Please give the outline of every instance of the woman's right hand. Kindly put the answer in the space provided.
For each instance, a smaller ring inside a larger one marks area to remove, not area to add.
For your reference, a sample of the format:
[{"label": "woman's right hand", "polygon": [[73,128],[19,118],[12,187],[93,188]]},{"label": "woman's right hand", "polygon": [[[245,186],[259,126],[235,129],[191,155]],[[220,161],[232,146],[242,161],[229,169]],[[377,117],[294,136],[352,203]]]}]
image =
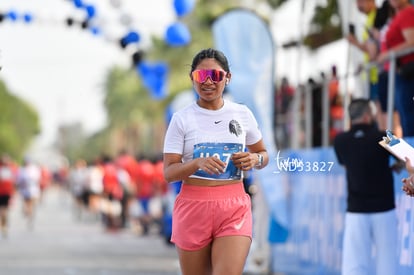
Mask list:
[{"label": "woman's right hand", "polygon": [[226,163],[220,160],[219,158],[215,157],[206,157],[204,158],[199,158],[195,159],[197,162],[197,167],[203,171],[211,175],[215,174],[218,175],[224,172],[226,167]]}]

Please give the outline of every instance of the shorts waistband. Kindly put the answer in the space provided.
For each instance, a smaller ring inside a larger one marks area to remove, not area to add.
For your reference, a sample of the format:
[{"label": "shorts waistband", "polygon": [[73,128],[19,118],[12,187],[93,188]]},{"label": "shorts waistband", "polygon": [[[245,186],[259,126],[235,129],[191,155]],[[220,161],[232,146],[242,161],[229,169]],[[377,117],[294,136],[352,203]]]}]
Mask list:
[{"label": "shorts waistband", "polygon": [[180,191],[180,196],[183,198],[188,198],[200,200],[207,200],[222,199],[242,196],[246,195],[242,181],[238,183],[215,186],[200,186],[187,184],[183,184]]}]

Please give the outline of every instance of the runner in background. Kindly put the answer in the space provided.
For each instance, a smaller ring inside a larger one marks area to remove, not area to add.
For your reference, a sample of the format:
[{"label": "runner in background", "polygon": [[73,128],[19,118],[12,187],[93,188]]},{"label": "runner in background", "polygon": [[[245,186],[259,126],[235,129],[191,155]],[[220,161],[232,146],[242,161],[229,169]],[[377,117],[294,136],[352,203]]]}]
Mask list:
[{"label": "runner in background", "polygon": [[13,164],[9,156],[3,153],[0,160],[0,227],[3,238],[7,238],[8,234],[8,219],[9,207],[11,199],[14,193],[15,187],[14,188],[16,177],[17,166]]},{"label": "runner in background", "polygon": [[40,167],[36,164],[29,158],[25,158],[23,162],[23,166],[19,169],[17,177],[17,186],[20,193],[23,199],[23,213],[27,220],[27,224],[29,229],[33,229],[34,225],[35,210],[36,204],[40,196],[40,188],[41,172]]}]

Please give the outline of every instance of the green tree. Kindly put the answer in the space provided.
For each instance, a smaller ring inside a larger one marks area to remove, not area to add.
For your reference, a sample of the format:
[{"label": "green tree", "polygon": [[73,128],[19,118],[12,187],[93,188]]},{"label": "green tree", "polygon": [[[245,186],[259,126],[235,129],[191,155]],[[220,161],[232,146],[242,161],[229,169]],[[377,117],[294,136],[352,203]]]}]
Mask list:
[{"label": "green tree", "polygon": [[266,0],[267,3],[274,9],[276,9],[289,0]]},{"label": "green tree", "polygon": [[39,119],[38,114],[32,106],[12,94],[7,88],[4,82],[0,80],[0,152],[7,153],[15,159],[21,159],[25,151],[30,144],[34,137],[40,133]]},{"label": "green tree", "polygon": [[[336,0],[327,0],[325,5],[317,5],[310,23],[311,27],[310,31],[305,35],[303,43],[305,45],[312,49],[315,49],[319,47],[339,39],[342,38],[341,18],[339,14],[338,1]],[[266,0],[267,3],[275,10],[288,1],[289,0]],[[286,47],[298,46],[300,44],[299,41],[289,41],[283,44]],[[302,4],[306,6],[306,0],[295,0],[298,1],[302,1]]]},{"label": "green tree", "polygon": [[313,17],[311,23],[312,28],[310,33],[305,37],[304,43],[311,48],[314,49],[339,39],[342,38],[342,33],[341,22],[339,14],[338,1],[336,0],[328,0],[326,6],[317,6]]}]

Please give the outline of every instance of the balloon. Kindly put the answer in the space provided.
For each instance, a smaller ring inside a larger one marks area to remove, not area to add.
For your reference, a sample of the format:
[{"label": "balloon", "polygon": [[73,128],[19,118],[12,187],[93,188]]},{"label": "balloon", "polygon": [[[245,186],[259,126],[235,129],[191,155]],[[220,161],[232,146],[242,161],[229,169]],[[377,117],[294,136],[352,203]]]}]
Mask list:
[{"label": "balloon", "polygon": [[140,62],[136,67],[136,69],[142,78],[144,86],[150,90],[152,98],[158,100],[163,99],[166,95],[166,86],[168,71],[168,65],[163,62],[152,63],[146,62]]},{"label": "balloon", "polygon": [[23,15],[23,20],[27,23],[29,23],[33,21],[33,15],[28,13],[27,13]]},{"label": "balloon", "polygon": [[11,10],[11,12],[10,10],[7,14],[7,17],[12,21],[16,21],[18,19],[18,15],[16,11]]},{"label": "balloon", "polygon": [[110,0],[110,5],[111,3],[112,7],[116,8],[120,8],[121,6],[121,1],[119,0]]},{"label": "balloon", "polygon": [[177,16],[181,17],[189,13],[193,10],[195,4],[195,0],[174,0],[174,6]]},{"label": "balloon", "polygon": [[87,29],[88,28],[90,23],[89,24],[89,20],[88,21],[87,19],[82,21],[81,20],[80,25],[82,29]]},{"label": "balloon", "polygon": [[191,35],[186,25],[183,24],[179,22],[170,25],[167,29],[165,35],[165,39],[167,43],[171,46],[183,46],[187,44],[191,41]]},{"label": "balloon", "polygon": [[101,29],[99,27],[93,26],[89,28],[91,29],[90,30],[93,35],[100,35],[101,33]]},{"label": "balloon", "polygon": [[84,6],[83,2],[81,1],[83,0],[73,0],[73,4],[74,4],[76,8],[83,8]]},{"label": "balloon", "polygon": [[135,52],[134,53],[132,56],[132,61],[135,67],[137,65],[143,60],[144,52],[140,50],[139,50]]},{"label": "balloon", "polygon": [[94,17],[95,17],[96,13],[96,9],[95,6],[91,5],[87,5],[85,8],[85,9],[87,13],[88,18],[90,19]]},{"label": "balloon", "polygon": [[125,48],[128,44],[132,43],[136,43],[140,41],[140,36],[137,32],[131,31],[127,34],[127,35],[122,38],[121,37],[120,43],[122,48]]},{"label": "balloon", "polygon": [[127,27],[131,25],[133,21],[132,17],[130,15],[126,14],[122,14],[119,19],[121,24]]},{"label": "balloon", "polygon": [[66,19],[66,23],[68,27],[69,25],[69,27],[73,25],[75,22],[73,18],[69,17]]}]

